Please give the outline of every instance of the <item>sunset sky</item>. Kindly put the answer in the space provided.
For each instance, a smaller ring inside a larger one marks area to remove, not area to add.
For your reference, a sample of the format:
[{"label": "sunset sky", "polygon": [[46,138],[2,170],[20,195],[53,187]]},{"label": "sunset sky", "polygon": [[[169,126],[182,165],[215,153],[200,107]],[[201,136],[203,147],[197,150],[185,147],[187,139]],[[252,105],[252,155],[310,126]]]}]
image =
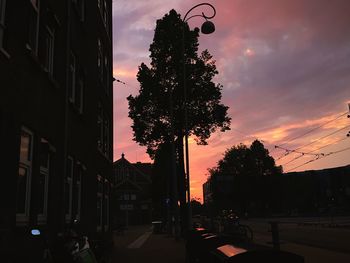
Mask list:
[{"label": "sunset sky", "polygon": [[[350,130],[350,120],[345,113],[349,112],[350,92],[350,1],[346,0],[221,0],[208,2],[215,6],[217,14],[213,20],[217,29],[212,35],[200,35],[200,50],[208,49],[215,59],[219,73],[214,82],[223,84],[222,97],[223,103],[230,107],[229,114],[232,119],[231,130],[224,133],[216,133],[212,135],[207,146],[197,146],[190,137],[191,196],[202,199],[202,184],[206,181],[208,174],[207,169],[215,166],[227,148],[240,143],[249,145],[256,137],[262,141],[285,171],[297,171],[326,168],[350,164],[350,151],[336,152],[350,147],[350,139],[346,135]],[[172,9],[183,15],[193,6],[202,2],[191,0],[113,0],[113,53],[114,77],[126,83],[114,82],[114,160],[118,160],[123,152],[129,161],[151,162],[143,147],[138,146],[132,139],[131,119],[128,118],[128,104],[126,98],[129,94],[137,95],[139,87],[136,77],[138,66],[143,62],[150,64],[148,46],[152,43],[156,20],[161,18]],[[275,145],[291,150],[296,149],[300,152],[307,152],[330,154],[308,164],[300,166],[316,156],[291,153],[282,158],[286,151],[279,148],[275,149]],[[200,17],[189,20],[190,28],[199,27],[203,21]],[[210,13],[211,9],[198,7],[190,14]]]}]

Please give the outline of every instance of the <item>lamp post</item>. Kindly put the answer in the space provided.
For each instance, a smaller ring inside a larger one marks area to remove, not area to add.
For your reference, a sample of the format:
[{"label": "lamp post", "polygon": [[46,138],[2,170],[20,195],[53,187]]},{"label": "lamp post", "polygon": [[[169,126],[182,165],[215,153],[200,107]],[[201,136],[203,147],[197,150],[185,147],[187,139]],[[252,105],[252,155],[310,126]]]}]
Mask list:
[{"label": "lamp post", "polygon": [[[188,139],[188,123],[187,102],[187,83],[186,78],[185,43],[185,32],[184,28],[186,22],[192,18],[197,17],[201,17],[205,19],[205,21],[201,27],[201,32],[204,34],[212,34],[215,30],[215,25],[208,19],[212,19],[216,14],[216,10],[212,4],[206,3],[201,3],[194,6],[188,10],[183,19],[184,24],[182,32],[182,40],[183,62],[183,77],[184,99],[184,110],[185,146],[186,176],[186,185],[185,190],[187,187],[187,204],[188,226],[189,231],[192,227],[192,213],[191,209],[190,188],[189,154]],[[201,14],[194,14],[187,18],[191,11],[200,6],[208,6],[213,10],[213,14],[209,16],[205,15],[203,11]]]}]

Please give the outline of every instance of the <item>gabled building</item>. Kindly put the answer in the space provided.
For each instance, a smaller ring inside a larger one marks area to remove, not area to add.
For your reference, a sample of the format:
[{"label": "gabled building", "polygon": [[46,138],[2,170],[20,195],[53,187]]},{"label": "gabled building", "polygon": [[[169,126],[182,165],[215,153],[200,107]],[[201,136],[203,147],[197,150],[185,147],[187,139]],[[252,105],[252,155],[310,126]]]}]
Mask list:
[{"label": "gabled building", "polygon": [[94,238],[110,232],[111,213],[109,213],[112,170],[113,125],[112,54],[112,0],[85,1],[81,0],[56,1],[50,0],[0,0],[0,133],[2,140],[0,151],[1,168],[0,199],[0,227],[1,231],[0,250],[7,246],[21,243],[16,240],[29,233],[31,228],[39,228],[51,238],[64,231],[74,219],[80,220],[82,232]]},{"label": "gabled building", "polygon": [[123,153],[121,158],[113,163],[113,186],[112,190],[113,198],[113,212],[115,220],[115,226],[134,224],[145,224],[151,222],[152,210],[152,200],[151,191],[152,183],[151,178],[152,168],[152,164],[148,163],[130,163],[125,157]]}]

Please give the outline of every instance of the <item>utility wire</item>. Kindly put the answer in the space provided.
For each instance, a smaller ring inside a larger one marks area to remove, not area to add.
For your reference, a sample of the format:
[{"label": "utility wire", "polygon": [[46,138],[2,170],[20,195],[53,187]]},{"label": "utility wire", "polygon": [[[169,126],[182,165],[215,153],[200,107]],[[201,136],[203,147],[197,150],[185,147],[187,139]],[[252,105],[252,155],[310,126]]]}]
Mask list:
[{"label": "utility wire", "polygon": [[344,112],[346,113],[343,113],[335,118],[327,122],[303,133],[290,139],[279,145],[274,146],[277,147],[275,146],[280,146],[284,145],[289,142],[293,141],[306,135],[326,125],[342,117],[343,116],[348,114],[348,112]]},{"label": "utility wire", "polygon": [[[346,137],[329,144],[325,145],[313,150],[306,153],[301,153],[301,155],[296,157],[289,161],[283,164],[280,164],[283,166],[288,164],[298,159],[300,159],[300,158],[305,156],[305,154],[309,154],[316,151],[327,147],[331,145],[337,144],[339,142],[347,139],[348,137],[348,136]],[[323,156],[326,154],[322,153],[318,153],[318,154],[315,155],[317,156]]]},{"label": "utility wire", "polygon": [[[350,125],[348,125],[335,131],[316,140],[304,145],[297,147],[299,148],[293,149],[289,149],[279,146],[276,145],[275,148],[283,149],[287,152],[282,155],[275,160],[279,160],[287,156],[291,153],[299,153],[304,155],[305,154],[309,154],[310,152],[306,153],[298,150],[303,148],[323,139],[335,134],[341,131],[350,127]],[[323,147],[322,147],[318,149],[325,148]],[[310,151],[312,152],[314,151]]]},{"label": "utility wire", "polygon": [[125,85],[128,85],[126,83],[118,79],[114,79],[115,81]]},{"label": "utility wire", "polygon": [[301,146],[295,149],[296,150],[298,150],[302,148],[306,148],[305,147],[310,145],[314,143],[330,136],[350,127],[350,125],[349,125],[347,126],[346,126],[335,131],[316,140],[309,143]]},{"label": "utility wire", "polygon": [[300,165],[290,169],[285,172],[287,172],[291,171],[308,164],[312,162],[317,161],[317,160],[325,158],[331,155],[340,153],[346,151],[350,150],[350,147],[346,148],[344,148],[344,149],[332,152],[329,153],[324,155],[325,156],[319,156],[316,158],[308,161]]}]

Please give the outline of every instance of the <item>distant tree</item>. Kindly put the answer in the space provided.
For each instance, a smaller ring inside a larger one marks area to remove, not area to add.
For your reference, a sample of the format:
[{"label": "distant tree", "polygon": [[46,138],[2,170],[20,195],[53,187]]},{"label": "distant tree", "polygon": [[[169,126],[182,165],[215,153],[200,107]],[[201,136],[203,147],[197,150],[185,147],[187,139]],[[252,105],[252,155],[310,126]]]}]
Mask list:
[{"label": "distant tree", "polygon": [[203,206],[199,201],[193,198],[192,200],[191,198],[191,202],[192,214],[194,215],[198,215],[202,214]]},{"label": "distant tree", "polygon": [[232,147],[226,151],[223,158],[219,161],[217,166],[209,170],[211,176],[214,202],[216,202],[216,207],[223,209],[234,209],[242,213],[246,212],[250,206],[254,205],[256,209],[264,210],[267,204],[272,200],[274,190],[272,186],[272,181],[271,177],[281,174],[281,169],[275,165],[274,159],[270,156],[268,151],[260,141],[256,140],[248,147],[242,144]]},{"label": "distant tree", "polygon": [[254,172],[255,174],[266,175],[277,174],[281,173],[281,168],[276,166],[274,158],[270,156],[268,151],[264,146],[259,140],[255,140],[251,145],[250,148],[252,161],[255,162],[254,166],[253,166],[255,170]]}]

